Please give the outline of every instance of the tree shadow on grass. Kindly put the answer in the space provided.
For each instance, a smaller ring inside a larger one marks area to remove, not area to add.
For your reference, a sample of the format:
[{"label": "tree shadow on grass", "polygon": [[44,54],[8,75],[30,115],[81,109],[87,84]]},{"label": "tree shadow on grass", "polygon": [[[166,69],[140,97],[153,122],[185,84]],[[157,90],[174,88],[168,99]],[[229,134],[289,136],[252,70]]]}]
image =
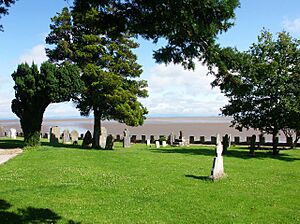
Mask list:
[{"label": "tree shadow on grass", "polygon": [[0,139],[0,149],[8,149],[19,148],[23,148],[24,146],[24,142],[21,140],[15,139],[17,140],[11,139],[7,139],[3,138],[5,139]]},{"label": "tree shadow on grass", "polygon": [[[17,212],[7,211],[13,206],[6,201],[2,199],[0,199],[0,223],[10,224],[14,224],[18,223],[19,224],[40,223],[51,223],[55,224],[56,223],[63,218],[51,210],[47,208],[40,208],[28,207],[24,209],[17,209]],[[68,220],[67,223],[72,224],[80,224],[80,222],[76,222],[72,220]]]},{"label": "tree shadow on grass", "polygon": [[[300,158],[294,157],[285,153],[285,150],[281,150],[279,154],[280,155],[273,155],[271,150],[265,151],[267,150],[256,150],[255,152],[255,156],[253,156],[249,155],[249,149],[245,147],[246,148],[239,149],[229,148],[227,152],[224,156],[225,157],[231,157],[243,159],[247,160],[250,159],[265,159],[269,158],[289,162],[300,160]],[[151,151],[158,153],[176,153],[192,155],[200,155],[214,157],[215,155],[215,151],[213,148],[211,149],[199,146],[199,148],[194,148],[196,147],[190,148],[182,147],[158,149],[151,149]]]}]

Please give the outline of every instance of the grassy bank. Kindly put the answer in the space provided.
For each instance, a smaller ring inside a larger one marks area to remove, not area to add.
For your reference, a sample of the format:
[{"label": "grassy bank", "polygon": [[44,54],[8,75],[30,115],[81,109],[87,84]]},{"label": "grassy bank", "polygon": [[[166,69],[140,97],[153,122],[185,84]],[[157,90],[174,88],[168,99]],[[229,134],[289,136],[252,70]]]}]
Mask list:
[{"label": "grassy bank", "polygon": [[224,158],[225,170],[229,177],[221,181],[213,182],[207,178],[211,170],[214,154],[213,147],[167,148],[161,149],[147,148],[143,145],[135,145],[129,149],[123,149],[119,144],[114,151],[83,150],[79,148],[44,145],[36,149],[27,151],[0,167],[0,223],[29,223],[37,220],[42,223],[121,223],[300,223],[300,150],[281,151],[281,155],[274,157],[269,153],[264,151],[257,152],[254,158],[247,156],[248,152],[238,148],[232,148]]}]

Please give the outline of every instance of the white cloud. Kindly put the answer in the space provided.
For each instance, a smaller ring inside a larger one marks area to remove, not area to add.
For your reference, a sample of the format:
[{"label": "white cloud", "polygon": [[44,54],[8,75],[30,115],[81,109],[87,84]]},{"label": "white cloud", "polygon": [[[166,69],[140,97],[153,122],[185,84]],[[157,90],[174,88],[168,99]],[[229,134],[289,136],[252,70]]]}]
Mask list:
[{"label": "white cloud", "polygon": [[297,18],[293,20],[286,19],[283,21],[283,25],[284,29],[285,29],[290,32],[297,34],[300,34],[300,18]]},{"label": "white cloud", "polygon": [[77,110],[72,102],[65,102],[61,103],[58,103],[50,104],[47,108],[45,112],[44,117],[49,118],[56,118],[75,117],[79,117],[80,115],[79,111]]},{"label": "white cloud", "polygon": [[31,64],[33,62],[36,64],[40,65],[43,62],[49,59],[48,58],[46,55],[45,48],[46,47],[42,44],[34,46],[32,49],[31,49],[19,57],[19,62],[21,63],[26,62],[29,64]]},{"label": "white cloud", "polygon": [[207,76],[208,68],[201,63],[197,63],[195,71],[184,70],[182,66],[172,64],[167,66],[163,65],[155,65],[152,70],[148,79],[149,98],[140,100],[148,109],[150,114],[181,115],[208,116],[217,116],[220,112],[220,108],[226,104],[227,100],[223,95],[218,88],[212,89],[210,82],[211,83],[215,77]]}]

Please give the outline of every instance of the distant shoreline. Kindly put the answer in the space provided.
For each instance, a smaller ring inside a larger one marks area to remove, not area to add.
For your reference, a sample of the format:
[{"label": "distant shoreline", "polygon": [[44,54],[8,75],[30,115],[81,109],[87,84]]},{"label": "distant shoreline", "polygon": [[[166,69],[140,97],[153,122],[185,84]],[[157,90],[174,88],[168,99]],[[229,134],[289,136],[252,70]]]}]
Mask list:
[{"label": "distant shoreline", "polygon": [[[139,139],[141,135],[145,135],[149,139],[151,134],[157,137],[160,135],[164,135],[168,136],[170,133],[174,133],[175,135],[179,135],[179,131],[182,131],[186,137],[195,136],[195,139],[199,139],[201,135],[209,139],[217,134],[224,135],[230,133],[232,137],[237,136],[241,137],[241,141],[254,134],[258,136],[260,133],[252,129],[244,130],[241,132],[232,127],[230,127],[232,118],[224,117],[156,117],[152,118],[148,118],[141,127],[130,127],[115,121],[103,121],[102,126],[106,127],[108,133],[115,135],[119,135],[123,136],[123,132],[126,127],[132,135],[137,135]],[[42,133],[49,132],[51,126],[58,126],[61,128],[61,132],[65,129],[71,130],[76,129],[79,133],[83,134],[88,130],[93,131],[93,118],[68,118],[56,119],[52,118],[44,119],[42,126]],[[0,125],[4,127],[5,129],[14,128],[19,132],[21,131],[19,120],[15,119],[13,120],[0,120]],[[285,142],[285,137],[282,133],[279,137],[281,141]],[[266,140],[271,142],[271,136],[266,134]]]}]

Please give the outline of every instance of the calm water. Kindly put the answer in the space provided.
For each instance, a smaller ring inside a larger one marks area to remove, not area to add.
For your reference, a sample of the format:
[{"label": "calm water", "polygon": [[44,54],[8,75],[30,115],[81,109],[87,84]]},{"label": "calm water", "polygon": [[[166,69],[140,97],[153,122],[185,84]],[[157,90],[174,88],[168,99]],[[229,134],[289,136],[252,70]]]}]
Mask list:
[{"label": "calm water", "polygon": [[[232,119],[227,117],[184,117],[170,118],[166,117],[160,118],[157,117],[153,118],[149,118],[145,121],[143,126],[135,127],[129,127],[114,121],[106,121],[102,122],[102,126],[106,127],[108,133],[116,135],[122,135],[125,128],[129,130],[131,134],[138,135],[136,136],[145,135],[149,138],[151,134],[155,136],[164,135],[168,135],[172,133],[179,136],[179,131],[183,131],[185,136],[195,136],[195,140],[200,139],[200,136],[205,136],[207,140],[212,136],[219,134],[223,135],[230,134],[233,136],[239,136],[243,142],[246,138],[246,137],[254,134],[259,135],[259,132],[252,130],[244,130],[242,133],[230,126]],[[77,119],[45,119],[42,125],[42,133],[49,132],[51,126],[58,126],[61,128],[61,132],[65,129],[71,130],[75,129],[80,133],[84,133],[88,130],[93,131],[93,119],[89,118],[79,118]],[[18,120],[0,120],[0,125],[4,127],[7,131],[10,128],[15,128],[19,132],[21,132],[20,124]],[[285,141],[285,137],[282,133],[279,137],[281,142]],[[266,141],[271,141],[271,136],[266,136]]]}]

